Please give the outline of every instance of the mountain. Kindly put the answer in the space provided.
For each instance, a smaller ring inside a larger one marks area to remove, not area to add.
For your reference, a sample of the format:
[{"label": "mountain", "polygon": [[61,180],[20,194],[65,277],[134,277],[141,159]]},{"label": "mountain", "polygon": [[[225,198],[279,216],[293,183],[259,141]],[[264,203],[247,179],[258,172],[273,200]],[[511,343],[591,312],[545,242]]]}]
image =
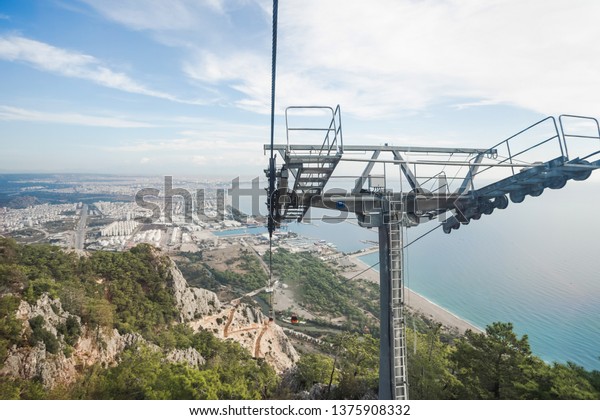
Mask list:
[{"label": "mountain", "polygon": [[[376,399],[378,379],[378,341],[375,335],[337,329],[304,349],[305,353],[300,358],[280,327],[268,319],[245,297],[223,302],[213,291],[190,286],[172,259],[150,245],[139,245],[126,252],[73,253],[48,245],[18,245],[13,240],[0,237],[0,399],[250,399],[293,398]],[[436,323],[426,319],[415,319],[407,333],[408,373],[411,399],[600,399],[600,371],[589,372],[573,363],[548,365],[532,353],[526,335],[518,337],[511,323],[496,322],[487,327],[485,333],[467,331],[463,337],[449,336]],[[348,294],[333,277],[336,271],[317,259],[304,255],[301,263],[310,270],[295,269],[304,279],[313,304],[326,313],[326,306],[317,301],[319,290],[329,287],[330,312],[347,310],[339,304],[350,305]],[[282,253],[291,268],[294,256]]]},{"label": "mountain", "polygon": [[[135,398],[267,398],[275,390],[279,374],[291,368],[298,359],[298,355],[279,326],[272,323],[251,305],[238,301],[222,304],[214,292],[189,286],[174,262],[152,246],[140,245],[124,253],[97,252],[82,256],[49,246],[21,246],[8,239],[0,238],[0,376],[3,380],[0,389],[0,398],[130,398],[132,384],[127,381],[134,374],[143,377],[144,386],[136,391]],[[160,375],[154,372],[140,373],[139,368],[153,365],[165,371]],[[169,380],[177,383],[204,384],[183,386],[165,385]]]}]

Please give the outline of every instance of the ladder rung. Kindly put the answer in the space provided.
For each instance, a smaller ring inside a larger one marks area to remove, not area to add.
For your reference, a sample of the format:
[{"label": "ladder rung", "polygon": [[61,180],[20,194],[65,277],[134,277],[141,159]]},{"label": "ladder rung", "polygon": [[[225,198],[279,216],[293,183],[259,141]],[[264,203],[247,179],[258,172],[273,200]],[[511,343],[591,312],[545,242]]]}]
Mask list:
[{"label": "ladder rung", "polygon": [[340,160],[340,156],[330,155],[321,156],[317,155],[295,155],[289,157],[285,160],[288,162],[288,165],[292,165],[306,163],[321,163],[325,162],[330,163],[336,163]]},{"label": "ladder rung", "polygon": [[324,183],[328,181],[329,179],[329,177],[299,177],[298,180],[299,183],[305,182],[309,182],[313,183],[317,182],[320,183]]},{"label": "ladder rung", "polygon": [[333,168],[329,167],[326,168],[322,167],[303,167],[301,170],[302,173],[309,173],[326,174],[330,174],[333,172]]}]

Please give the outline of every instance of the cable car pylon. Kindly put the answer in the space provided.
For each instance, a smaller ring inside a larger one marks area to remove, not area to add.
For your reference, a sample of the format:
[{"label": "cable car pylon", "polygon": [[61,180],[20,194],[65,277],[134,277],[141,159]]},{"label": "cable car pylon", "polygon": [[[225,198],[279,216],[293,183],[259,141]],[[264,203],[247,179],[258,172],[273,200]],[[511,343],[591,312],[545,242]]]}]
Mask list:
[{"label": "cable car pylon", "polygon": [[[547,117],[490,148],[454,148],[381,145],[347,145],[343,143],[340,107],[288,107],[285,112],[287,143],[265,145],[263,150],[271,152],[267,173],[269,177],[268,222],[270,234],[284,222],[303,220],[311,207],[329,209],[344,213],[355,213],[359,226],[379,229],[380,284],[380,362],[379,399],[408,399],[409,393],[407,370],[404,309],[403,246],[402,229],[436,220],[447,234],[482,217],[507,208],[510,201],[520,204],[527,196],[538,197],[546,189],[561,189],[571,180],[580,181],[587,179],[592,171],[600,167],[600,126],[595,118],[562,114],[558,119]],[[366,163],[362,173],[357,174],[354,188],[349,191],[325,188],[342,162]],[[392,190],[386,176],[372,174],[375,165],[390,165],[398,166],[400,191]],[[297,125],[293,116],[309,116],[312,123],[317,112],[324,116],[323,126]],[[284,160],[280,168],[275,168],[274,152],[278,152]],[[316,134],[320,136],[317,141],[306,142]]]}]

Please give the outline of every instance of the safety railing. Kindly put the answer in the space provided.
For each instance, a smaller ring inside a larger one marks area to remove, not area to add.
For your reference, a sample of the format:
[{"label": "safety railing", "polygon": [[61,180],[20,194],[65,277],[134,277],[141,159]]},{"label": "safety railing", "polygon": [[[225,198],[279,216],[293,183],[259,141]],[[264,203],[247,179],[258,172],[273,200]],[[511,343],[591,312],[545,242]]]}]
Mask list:
[{"label": "safety railing", "polygon": [[[290,133],[295,132],[316,133],[320,132],[323,134],[321,146],[318,150],[311,149],[311,151],[318,152],[319,155],[327,155],[343,153],[343,144],[340,106],[338,104],[335,109],[327,106],[297,106],[287,107],[285,111],[286,129],[286,136],[288,151],[290,150]],[[292,126],[290,123],[290,111],[300,111],[310,117],[311,111],[319,111],[322,110],[329,111],[331,115],[328,126]]]},{"label": "safety railing", "polygon": [[[565,154],[555,117],[549,116],[531,125],[497,144],[491,147],[490,150],[496,149],[499,160],[495,160],[494,164],[487,168],[480,170],[479,174],[492,167],[499,164],[505,164],[516,165],[510,167],[512,174],[515,175],[515,168],[520,164],[532,164],[535,162],[545,162],[560,157],[564,157]],[[541,128],[550,131],[546,138],[533,144],[527,142],[524,148],[517,143],[528,134],[532,134],[533,130]],[[556,146],[552,148],[553,152],[549,155],[539,155],[530,154],[534,157],[527,160],[525,155],[535,150],[539,150],[543,145],[548,145],[554,141]],[[546,128],[550,125],[550,130]],[[506,149],[506,154],[502,153]]]},{"label": "safety railing", "polygon": [[[596,118],[576,115],[563,114],[559,116],[559,123],[565,149],[565,155],[569,161],[574,159],[585,160],[593,156],[600,154],[600,125]],[[575,141],[582,140],[598,140],[595,146],[591,141],[584,145],[578,144],[574,144]],[[569,132],[566,129],[566,121],[576,122]],[[591,130],[597,132],[593,135],[585,134]],[[575,156],[580,150],[581,156]]]}]

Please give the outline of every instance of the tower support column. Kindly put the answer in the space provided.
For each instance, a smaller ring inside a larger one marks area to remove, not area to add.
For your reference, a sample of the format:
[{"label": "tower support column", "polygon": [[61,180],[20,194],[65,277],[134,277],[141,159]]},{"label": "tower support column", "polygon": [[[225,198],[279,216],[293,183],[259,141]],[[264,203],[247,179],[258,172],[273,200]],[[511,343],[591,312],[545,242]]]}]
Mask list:
[{"label": "tower support column", "polygon": [[404,311],[403,255],[403,241],[401,227],[401,211],[397,211],[392,207],[389,212],[382,215],[382,223],[379,228],[380,293],[380,361],[379,384],[379,399],[386,400],[401,400],[408,399],[408,391]]}]

